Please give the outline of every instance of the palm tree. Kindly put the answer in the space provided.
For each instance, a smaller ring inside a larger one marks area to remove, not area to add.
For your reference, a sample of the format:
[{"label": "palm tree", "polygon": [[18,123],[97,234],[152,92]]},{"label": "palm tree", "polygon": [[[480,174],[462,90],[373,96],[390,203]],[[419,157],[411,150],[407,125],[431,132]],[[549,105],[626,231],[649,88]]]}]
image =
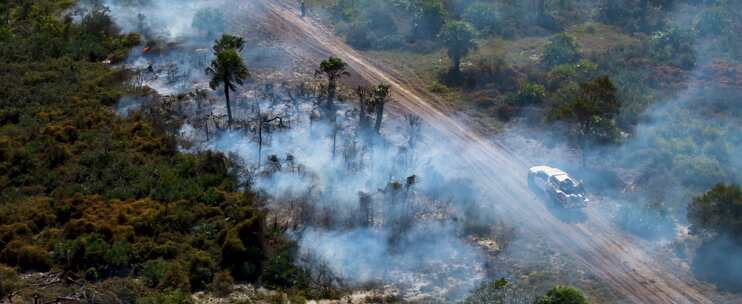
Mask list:
[{"label": "palm tree", "polygon": [[451,71],[457,74],[460,72],[461,59],[467,55],[478,46],[475,41],[475,31],[472,26],[465,22],[459,21],[451,21],[446,24],[439,37],[444,43],[448,50],[448,55],[452,62]]},{"label": "palm tree", "polygon": [[214,53],[217,54],[225,50],[230,49],[235,49],[238,53],[243,51],[245,42],[242,37],[235,36],[227,34],[223,34],[221,38],[216,41],[213,47]]},{"label": "palm tree", "polygon": [[[324,74],[328,81],[327,88],[327,97],[325,105],[326,110],[331,114],[334,110],[334,105],[333,103],[336,95],[337,85],[337,80],[343,76],[350,75],[347,71],[347,64],[337,57],[331,57],[320,63],[320,69],[315,71],[315,75]],[[330,115],[330,118],[334,120],[334,115]]]},{"label": "palm tree", "polygon": [[248,70],[242,59],[236,50],[232,48],[228,48],[220,51],[210,65],[206,70],[207,75],[211,75],[210,88],[215,91],[221,85],[223,85],[226,100],[228,119],[228,124],[231,128],[232,120],[232,116],[230,100],[230,91],[236,91],[236,85],[243,85],[243,80],[247,79],[250,75]]}]

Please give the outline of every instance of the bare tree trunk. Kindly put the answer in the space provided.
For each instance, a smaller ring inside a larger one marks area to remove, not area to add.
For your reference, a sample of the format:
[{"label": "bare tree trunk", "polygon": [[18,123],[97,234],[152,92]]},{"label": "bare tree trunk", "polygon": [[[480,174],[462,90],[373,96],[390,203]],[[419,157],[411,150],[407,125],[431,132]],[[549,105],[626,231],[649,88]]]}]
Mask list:
[{"label": "bare tree trunk", "polygon": [[263,138],[262,133],[263,129],[264,119],[262,115],[259,116],[258,135],[258,142],[259,146],[258,153],[258,170],[261,166],[262,156],[262,148]]},{"label": "bare tree trunk", "polygon": [[333,140],[332,155],[332,159],[334,160],[336,156],[336,145],[337,139],[338,127],[336,123],[334,124],[333,125]]},{"label": "bare tree trunk", "polygon": [[382,124],[383,115],[384,111],[384,107],[385,101],[381,101],[376,103],[376,113],[375,130],[377,134],[380,134],[380,131]]},{"label": "bare tree trunk", "polygon": [[327,114],[327,120],[334,123],[335,119],[334,98],[335,100],[336,94],[337,85],[335,79],[331,77],[328,81],[327,95],[326,100],[325,107]]},{"label": "bare tree trunk", "polygon": [[232,122],[232,116],[230,100],[230,88],[229,90],[230,84],[227,82],[224,83],[225,90],[225,94],[227,110],[228,118],[228,128],[231,128]]},{"label": "bare tree trunk", "polygon": [[461,71],[461,60],[460,56],[456,55],[455,57],[454,55],[452,59],[453,63],[453,72],[458,75]]}]

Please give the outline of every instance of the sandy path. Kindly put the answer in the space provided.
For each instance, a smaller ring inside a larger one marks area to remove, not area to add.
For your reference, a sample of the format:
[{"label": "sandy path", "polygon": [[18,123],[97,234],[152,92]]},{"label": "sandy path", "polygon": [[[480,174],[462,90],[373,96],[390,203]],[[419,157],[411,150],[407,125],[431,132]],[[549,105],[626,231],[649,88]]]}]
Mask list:
[{"label": "sandy path", "polygon": [[713,303],[710,299],[704,296],[692,279],[679,277],[664,268],[638,246],[637,242],[618,230],[605,218],[593,210],[586,209],[587,220],[580,223],[566,223],[555,216],[528,188],[526,182],[527,163],[498,143],[489,141],[462,123],[446,115],[446,110],[435,96],[425,91],[421,85],[408,83],[400,78],[399,73],[380,64],[354,50],[311,18],[299,18],[295,8],[281,0],[250,0],[242,5],[263,20],[281,40],[295,46],[286,50],[299,58],[317,62],[331,55],[340,57],[350,65],[354,73],[370,83],[387,83],[393,88],[395,103],[389,107],[392,113],[416,113],[443,138],[454,142],[450,146],[461,147],[459,162],[466,164],[474,178],[486,182],[488,195],[496,202],[507,202],[501,207],[521,219],[531,219],[522,225],[530,232],[546,236],[559,251],[576,257],[628,302],[635,303]]}]

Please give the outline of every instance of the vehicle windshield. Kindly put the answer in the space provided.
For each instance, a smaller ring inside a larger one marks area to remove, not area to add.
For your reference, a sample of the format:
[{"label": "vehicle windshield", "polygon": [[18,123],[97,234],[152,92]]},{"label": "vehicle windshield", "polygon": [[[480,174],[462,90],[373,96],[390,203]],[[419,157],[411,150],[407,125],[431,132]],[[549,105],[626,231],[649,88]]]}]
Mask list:
[{"label": "vehicle windshield", "polygon": [[578,183],[569,178],[560,181],[559,183],[560,189],[566,193],[571,194],[578,194],[583,193],[581,184]]}]

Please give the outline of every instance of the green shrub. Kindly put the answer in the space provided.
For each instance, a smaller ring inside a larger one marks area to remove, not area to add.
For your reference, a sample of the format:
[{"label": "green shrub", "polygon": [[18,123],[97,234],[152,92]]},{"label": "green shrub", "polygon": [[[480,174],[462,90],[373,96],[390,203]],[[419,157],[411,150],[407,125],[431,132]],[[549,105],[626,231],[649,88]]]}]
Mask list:
[{"label": "green shrub", "polygon": [[262,219],[257,215],[243,221],[233,228],[225,232],[221,238],[222,248],[222,258],[221,262],[224,268],[229,269],[235,278],[243,280],[254,280],[258,278],[260,274],[260,264],[264,257],[263,238],[263,226]]},{"label": "green shrub", "polygon": [[523,106],[541,104],[544,100],[546,96],[545,88],[542,85],[528,82],[525,82],[521,87],[517,95],[515,100],[518,105]]},{"label": "green shrub", "polygon": [[153,288],[159,286],[163,282],[164,278],[169,266],[167,262],[161,259],[155,260],[149,260],[142,264],[142,268],[141,275],[146,285]]},{"label": "green shrub", "polygon": [[587,304],[589,303],[580,290],[570,287],[560,286],[556,286],[549,290],[546,294],[535,301],[535,304]]},{"label": "green shrub", "polygon": [[11,268],[4,265],[0,264],[0,299],[3,299],[7,296],[16,291],[20,289],[26,284],[22,281],[19,277],[15,270]]},{"label": "green shrub", "polygon": [[15,266],[25,271],[46,271],[50,269],[51,265],[51,260],[47,251],[43,249],[30,244],[27,244],[21,241],[16,240],[7,244],[7,245],[0,253],[0,262],[4,263],[11,266]]},{"label": "green shrub", "polygon": [[213,280],[209,286],[210,291],[215,295],[220,297],[224,297],[228,296],[231,292],[234,284],[234,280],[231,275],[228,271],[218,272],[214,277]]},{"label": "green shrub", "polygon": [[188,292],[191,290],[190,281],[190,275],[187,268],[186,268],[181,261],[174,261],[168,264],[167,270],[158,287],[164,290],[169,289],[173,289]]},{"label": "green shrub", "polygon": [[160,293],[153,294],[142,297],[136,300],[136,304],[189,304],[193,303],[190,294],[182,291],[173,290],[171,291],[167,291]]},{"label": "green shrub", "polygon": [[190,254],[189,268],[190,278],[190,285],[193,290],[201,290],[207,287],[207,285],[214,280],[214,274],[216,270],[217,264],[214,260],[208,253],[201,251],[195,251]]}]

